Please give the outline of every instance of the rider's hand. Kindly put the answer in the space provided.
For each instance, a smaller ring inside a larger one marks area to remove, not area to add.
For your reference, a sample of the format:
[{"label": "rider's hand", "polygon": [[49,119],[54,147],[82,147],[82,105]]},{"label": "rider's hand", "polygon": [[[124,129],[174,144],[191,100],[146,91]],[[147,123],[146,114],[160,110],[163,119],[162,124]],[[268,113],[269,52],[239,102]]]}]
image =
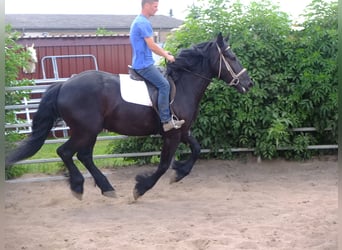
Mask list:
[{"label": "rider's hand", "polygon": [[168,53],[166,57],[167,60],[172,63],[173,62],[175,62],[175,60],[174,56]]}]

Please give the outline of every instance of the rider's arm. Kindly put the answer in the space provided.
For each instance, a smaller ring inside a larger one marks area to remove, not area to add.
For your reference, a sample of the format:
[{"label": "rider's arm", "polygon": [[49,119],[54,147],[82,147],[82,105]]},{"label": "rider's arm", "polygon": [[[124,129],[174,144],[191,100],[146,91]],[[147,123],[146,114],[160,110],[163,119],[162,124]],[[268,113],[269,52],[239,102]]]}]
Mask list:
[{"label": "rider's arm", "polygon": [[153,37],[146,37],[145,39],[144,37],[146,44],[147,42],[148,47],[156,54],[160,56],[162,56],[168,60],[168,61],[172,62],[176,61],[175,60],[174,56],[171,55],[166,51],[155,43]]}]

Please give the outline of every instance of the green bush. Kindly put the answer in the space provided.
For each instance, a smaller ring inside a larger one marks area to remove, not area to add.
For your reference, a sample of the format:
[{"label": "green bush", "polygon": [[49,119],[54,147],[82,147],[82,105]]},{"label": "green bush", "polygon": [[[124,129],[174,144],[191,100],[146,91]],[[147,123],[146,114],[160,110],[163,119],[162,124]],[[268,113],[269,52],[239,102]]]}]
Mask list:
[{"label": "green bush", "polygon": [[[21,80],[18,80],[18,77],[20,69],[27,65],[29,61],[30,56],[26,50],[24,50],[24,47],[16,42],[19,37],[19,33],[13,32],[10,25],[7,25],[5,29],[6,34],[5,35],[5,87],[25,86],[33,84],[32,80],[25,79]],[[9,105],[20,104],[21,100],[25,97],[29,97],[29,91],[13,91],[5,93],[5,105]],[[6,131],[5,136],[5,151],[6,153],[11,150],[15,146],[15,142],[24,138],[20,135],[13,131]],[[12,124],[17,123],[15,117],[15,113],[11,110],[5,110],[5,121]],[[21,170],[19,168],[15,170],[6,169],[6,176],[9,177],[17,175],[19,173],[11,172],[9,171],[15,171],[17,172]]]},{"label": "green bush", "polygon": [[[313,0],[304,13],[304,21],[301,29],[293,29],[289,16],[279,10],[279,6],[275,5],[270,1],[255,1],[246,6],[239,1],[211,0],[207,1],[198,1],[200,5],[192,7],[190,13],[183,26],[169,37],[166,44],[167,49],[176,54],[181,48],[185,48],[197,43],[212,39],[218,32],[231,33],[231,46],[255,83],[255,85],[247,95],[241,95],[218,80],[214,80],[207,90],[201,103],[198,118],[193,127],[192,133],[199,141],[203,148],[208,148],[213,150],[224,149],[228,152],[230,148],[237,147],[255,148],[255,154],[268,159],[280,156],[296,159],[305,159],[310,157],[312,153],[307,150],[307,145],[318,144],[337,144],[337,2]],[[291,131],[297,127],[315,127],[318,131],[311,134]],[[145,141],[143,145],[145,150],[155,150],[155,144]],[[277,149],[293,147],[292,151],[282,151]],[[142,144],[138,144],[132,151],[138,151]]]},{"label": "green bush", "polygon": [[[30,57],[29,53],[24,49],[24,47],[16,42],[19,37],[19,33],[12,31],[11,25],[7,25],[5,29],[6,32],[5,37],[5,87],[25,86],[33,84],[32,80],[25,79],[21,80],[18,80],[18,76],[21,69],[28,64]],[[25,97],[29,97],[29,91],[11,91],[5,93],[5,104],[7,105],[20,104],[21,100]],[[13,112],[10,111],[5,113],[6,117],[6,122],[13,122],[14,120]]]}]

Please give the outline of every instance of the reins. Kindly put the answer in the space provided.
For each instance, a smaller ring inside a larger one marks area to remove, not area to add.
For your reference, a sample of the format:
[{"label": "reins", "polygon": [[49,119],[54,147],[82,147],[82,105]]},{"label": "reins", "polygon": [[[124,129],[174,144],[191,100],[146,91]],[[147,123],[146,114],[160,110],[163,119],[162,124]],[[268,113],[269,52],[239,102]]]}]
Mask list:
[{"label": "reins", "polygon": [[195,72],[189,70],[189,69],[182,67],[181,68],[182,70],[190,73],[193,74],[193,75],[206,80],[210,81],[213,80],[209,78]]}]

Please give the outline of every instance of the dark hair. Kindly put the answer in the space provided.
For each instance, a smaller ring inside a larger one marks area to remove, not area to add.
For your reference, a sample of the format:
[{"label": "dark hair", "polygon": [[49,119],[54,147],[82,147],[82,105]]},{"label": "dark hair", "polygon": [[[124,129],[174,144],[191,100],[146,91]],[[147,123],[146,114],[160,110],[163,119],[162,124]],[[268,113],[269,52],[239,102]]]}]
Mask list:
[{"label": "dark hair", "polygon": [[159,2],[159,0],[142,0],[141,4],[142,6],[142,7],[147,3]]}]

